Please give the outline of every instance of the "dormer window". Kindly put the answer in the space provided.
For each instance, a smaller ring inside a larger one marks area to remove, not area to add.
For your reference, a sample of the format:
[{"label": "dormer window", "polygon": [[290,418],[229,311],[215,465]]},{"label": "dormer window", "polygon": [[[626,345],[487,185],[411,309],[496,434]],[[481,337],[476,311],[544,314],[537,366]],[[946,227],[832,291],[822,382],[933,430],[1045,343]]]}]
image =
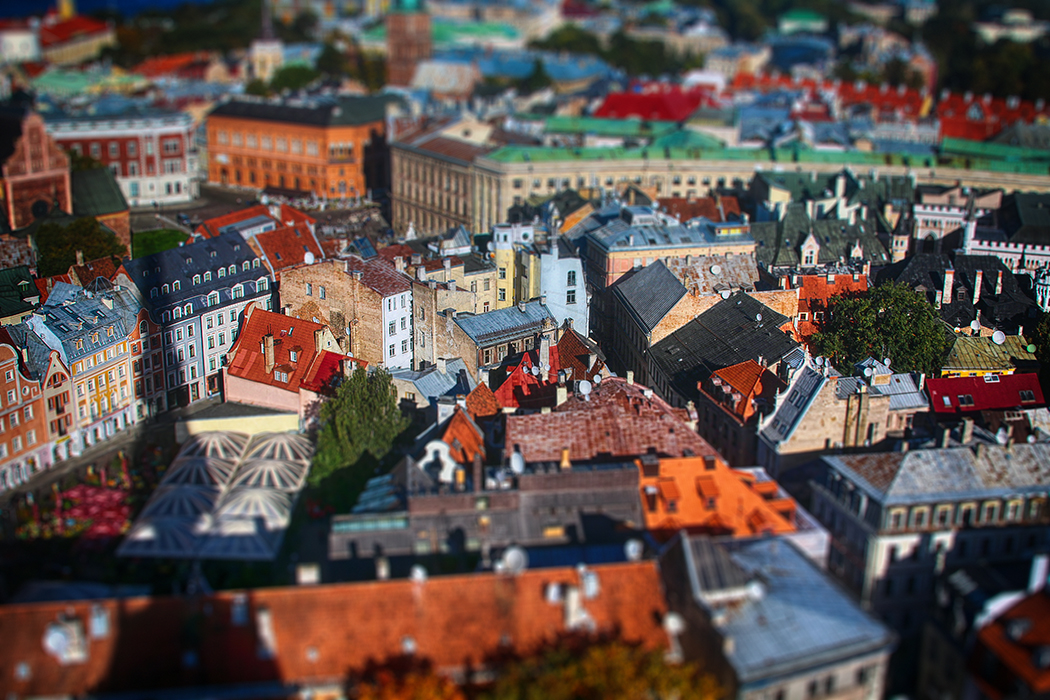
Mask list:
[{"label": "dormer window", "polygon": [[208,295],[207,302],[209,307],[214,306],[219,304],[219,295],[217,292],[213,292]]},{"label": "dormer window", "polygon": [[236,266],[234,265],[230,265],[229,268],[229,273],[232,277],[236,272]]},{"label": "dormer window", "polygon": [[225,268],[219,268],[217,272],[217,274],[218,278],[224,278],[225,276]]},{"label": "dormer window", "polygon": [[184,306],[184,315],[188,316],[192,315],[192,303],[189,303]]},{"label": "dormer window", "polygon": [[193,284],[198,286],[201,282],[201,277],[198,273],[198,275],[194,275],[193,280]]},{"label": "dormer window", "polygon": [[260,265],[260,261],[257,257],[256,259],[253,259],[252,264],[253,268],[258,268]]},{"label": "dormer window", "polygon": [[180,281],[179,280],[175,280],[172,284],[172,289],[175,293],[176,292],[180,291],[181,285]]},{"label": "dormer window", "polygon": [[212,279],[212,274],[209,270],[204,273],[203,279],[205,283],[210,282]]},{"label": "dormer window", "polygon": [[293,350],[292,349],[289,353],[290,361],[294,363],[298,362],[298,355],[297,351]]},{"label": "dormer window", "polygon": [[268,279],[264,277],[258,280],[257,285],[257,289],[260,291],[264,291],[268,289]]},{"label": "dormer window", "polygon": [[244,261],[242,265],[242,271],[248,271],[250,268],[250,264],[248,261]]},{"label": "dormer window", "polygon": [[180,307],[176,307],[173,311],[173,315],[175,320],[177,320],[181,319],[182,313],[181,309]]},{"label": "dormer window", "polygon": [[163,284],[161,288],[162,294],[166,295],[169,294],[170,290],[169,286],[167,283]]},{"label": "dormer window", "polygon": [[154,287],[154,288],[151,289],[150,293],[150,297],[155,299],[158,295],[158,289]]},{"label": "dormer window", "polygon": [[244,294],[244,290],[243,285],[239,284],[232,287],[232,295],[234,299],[238,299],[243,298]]}]

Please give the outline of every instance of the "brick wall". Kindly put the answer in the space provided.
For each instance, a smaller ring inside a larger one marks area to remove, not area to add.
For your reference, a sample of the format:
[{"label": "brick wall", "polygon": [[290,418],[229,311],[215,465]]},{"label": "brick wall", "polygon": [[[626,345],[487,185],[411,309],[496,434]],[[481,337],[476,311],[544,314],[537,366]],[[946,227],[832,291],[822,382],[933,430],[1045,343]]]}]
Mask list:
[{"label": "brick wall", "polygon": [[[327,261],[313,265],[283,271],[280,289],[280,305],[287,315],[317,322],[329,326],[342,351],[371,364],[381,365],[384,361],[382,297],[345,271],[344,263],[340,261]],[[321,286],[325,288],[325,299],[320,298]],[[312,286],[311,294],[307,294],[307,283]],[[348,338],[347,326],[352,330]]]},{"label": "brick wall", "polygon": [[[434,282],[422,283],[417,281],[412,284],[414,340],[414,363],[417,368],[421,362],[434,363],[437,357],[455,357],[435,351],[436,341],[448,340],[439,336],[445,329],[444,319],[438,315],[450,307],[459,312],[474,312],[477,295],[458,287],[453,291],[449,290],[446,285]],[[465,357],[468,367],[470,367],[470,359]],[[470,372],[476,375],[476,367]],[[444,347],[448,348],[447,341]]]}]

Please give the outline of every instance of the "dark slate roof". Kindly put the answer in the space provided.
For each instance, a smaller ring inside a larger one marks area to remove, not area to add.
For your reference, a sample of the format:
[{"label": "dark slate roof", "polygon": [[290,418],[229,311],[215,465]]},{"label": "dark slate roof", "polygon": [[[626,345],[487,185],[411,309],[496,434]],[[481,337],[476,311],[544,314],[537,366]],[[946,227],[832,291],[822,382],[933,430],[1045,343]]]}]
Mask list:
[{"label": "dark slate roof", "polygon": [[720,302],[653,346],[651,350],[651,357],[682,397],[693,398],[697,393],[697,383],[705,379],[716,370],[748,360],[758,360],[761,356],[770,364],[779,362],[800,345],[779,328],[789,319],[744,293],[739,292]]},{"label": "dark slate roof", "polygon": [[384,121],[386,104],[393,98],[381,96],[377,97],[344,97],[337,100],[324,98],[300,100],[291,99],[278,101],[236,99],[221,104],[211,111],[210,115],[320,126],[340,126],[365,124]]},{"label": "dark slate roof", "polygon": [[21,313],[26,313],[34,308],[34,304],[26,300],[27,297],[35,297],[40,296],[27,265],[21,265],[0,270],[0,316],[6,317]]},{"label": "dark slate roof", "polygon": [[1020,243],[1050,245],[1050,193],[1014,192],[1004,198],[1000,213],[1003,227],[1011,243]]},{"label": "dark slate roof", "polygon": [[[935,303],[936,291],[943,291],[944,274],[949,265],[953,265],[954,277],[950,298],[943,300],[939,313],[941,319],[953,327],[965,328],[977,317],[985,326],[1014,331],[1025,322],[1030,309],[1035,308],[1035,301],[1021,288],[1013,274],[998,257],[923,253],[914,255],[881,270],[877,276],[877,283],[894,280],[923,293],[931,304]],[[983,271],[981,295],[977,305],[972,304],[977,270]],[[994,294],[999,273],[1002,273],[1002,289],[999,295]]]},{"label": "dark slate roof", "polygon": [[616,297],[647,333],[651,332],[664,317],[687,292],[686,288],[661,260],[619,279],[612,288]]},{"label": "dark slate roof", "polygon": [[875,267],[890,264],[890,256],[877,234],[877,224],[874,218],[852,225],[847,221],[835,219],[812,219],[807,215],[804,203],[794,202],[787,205],[787,210],[782,221],[752,223],[751,236],[756,242],[756,261],[768,270],[777,267],[801,267],[801,247],[809,235],[813,234],[820,246],[816,266],[832,265],[850,261],[854,247],[859,241],[863,254],[861,260],[871,262]]},{"label": "dark slate roof", "polygon": [[[60,282],[53,288],[46,303],[27,321],[38,335],[54,342],[68,366],[73,361],[125,340],[133,327],[140,307],[138,302],[126,288],[115,288],[102,295],[93,294],[79,287]],[[75,346],[78,340],[83,341],[81,347]],[[112,302],[112,309],[104,300]],[[112,327],[113,335],[107,332]]]},{"label": "dark slate roof", "polygon": [[[144,302],[154,311],[160,311],[192,301],[195,309],[206,307],[208,294],[216,290],[220,296],[219,306],[232,302],[232,287],[243,282],[245,298],[250,298],[261,291],[255,286],[260,278],[270,276],[264,266],[254,267],[255,254],[239,233],[232,232],[125,262],[123,266],[133,284],[137,287]],[[180,290],[162,294],[163,285],[172,283],[180,280]],[[232,264],[237,270],[220,278],[217,273],[220,267],[228,269]],[[202,282],[195,285],[191,282],[196,274],[202,275]],[[211,281],[203,281],[204,272],[212,272]],[[250,263],[248,271],[242,270],[245,262]],[[159,291],[155,297],[152,292],[155,288]]]},{"label": "dark slate roof", "polygon": [[36,380],[41,380],[46,374],[52,349],[42,339],[26,322],[5,327],[18,348],[23,348],[27,349],[25,365],[29,376]]},{"label": "dark slate roof", "polygon": [[129,207],[111,171],[105,168],[73,171],[71,175],[72,202],[74,215],[82,217],[91,217],[120,212],[128,211]]}]

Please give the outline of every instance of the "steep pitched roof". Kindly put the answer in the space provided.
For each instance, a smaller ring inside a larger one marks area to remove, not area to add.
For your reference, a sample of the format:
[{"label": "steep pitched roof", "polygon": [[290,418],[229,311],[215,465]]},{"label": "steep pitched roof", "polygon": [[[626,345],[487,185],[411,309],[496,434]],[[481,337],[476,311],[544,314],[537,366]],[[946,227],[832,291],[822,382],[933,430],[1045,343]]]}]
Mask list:
[{"label": "steep pitched roof", "polygon": [[506,339],[515,338],[541,329],[546,324],[556,325],[556,321],[545,304],[537,300],[476,315],[462,314],[455,317],[454,321],[467,336],[478,346],[492,345]]},{"label": "steep pitched roof", "polygon": [[466,399],[466,409],[474,420],[485,419],[499,415],[502,410],[502,406],[492,391],[486,383],[480,382],[468,395]]},{"label": "steep pitched roof", "polygon": [[91,217],[120,212],[128,211],[129,207],[111,171],[106,168],[97,168],[86,170],[75,170],[71,172],[71,190],[73,214],[82,217]]},{"label": "steep pitched roof", "polygon": [[[325,326],[305,320],[263,310],[252,305],[231,352],[228,373],[232,376],[296,393],[305,379],[309,388],[325,386],[333,376],[338,376],[341,370],[339,360],[350,359],[322,348],[319,352],[315,342],[315,332],[325,330]],[[263,342],[266,334],[274,336],[274,368],[267,373]],[[278,377],[278,373],[288,376],[286,380]]]},{"label": "steep pitched roof", "polygon": [[1001,345],[994,342],[993,338],[982,336],[977,337],[957,336],[942,366],[942,374],[962,371],[1011,372],[1017,369],[1029,371],[1039,366],[1034,353],[1028,351],[1028,343],[1022,336],[1008,335]]},{"label": "steep pitched roof", "polygon": [[833,297],[866,291],[868,287],[868,280],[866,275],[861,275],[836,274],[832,283],[828,281],[829,275],[802,275],[801,280],[799,298],[799,313],[807,312],[807,320],[799,320],[798,333],[804,340],[819,332],[820,328],[813,318],[814,313],[826,311],[829,300]]},{"label": "steep pitched roof", "polygon": [[654,263],[621,278],[613,286],[613,293],[647,333],[652,331],[686,293],[686,288],[660,259]]},{"label": "steep pitched roof", "polygon": [[273,270],[275,274],[284,269],[305,263],[309,264],[324,259],[324,253],[314,234],[304,225],[288,226],[257,234],[254,237]]},{"label": "steep pitched roof", "polygon": [[[340,682],[374,664],[402,658],[410,648],[413,656],[445,674],[492,667],[493,659],[532,654],[567,632],[565,605],[550,604],[545,594],[549,585],[573,586],[582,592],[584,575],[595,575],[598,593],[581,601],[598,634],[606,633],[649,648],[665,648],[668,640],[661,623],[667,610],[656,566],[650,562],[589,566],[586,572],[570,568],[527,570],[514,577],[489,573],[432,577],[423,582],[402,580],[222,592],[200,597],[166,597],[11,605],[0,607],[0,632],[7,641],[0,649],[0,666],[10,671],[6,689],[21,696],[78,696],[93,693],[182,689],[188,694],[206,694],[201,686],[254,686],[253,697],[261,693],[285,695],[291,686]],[[74,637],[83,640],[86,663],[63,663],[46,651],[42,640],[63,621]],[[24,678],[13,673],[22,664],[30,670]]]},{"label": "steep pitched roof", "polygon": [[485,456],[484,443],[484,434],[467,412],[457,405],[444,428],[441,439],[450,446],[450,457],[460,464],[471,464],[477,454],[484,460]]},{"label": "steep pitched roof", "polygon": [[[983,696],[998,700],[1019,693],[1042,695],[1050,691],[1050,670],[1039,663],[1039,657],[1050,645],[1050,595],[1044,588],[1026,596],[1012,605],[978,632],[978,648],[970,659],[971,673]],[[989,656],[997,660],[997,673],[990,678],[987,673]],[[1012,628],[1015,624],[1023,631],[1018,636]],[[1018,688],[1020,682],[1027,686],[1024,690]]]}]

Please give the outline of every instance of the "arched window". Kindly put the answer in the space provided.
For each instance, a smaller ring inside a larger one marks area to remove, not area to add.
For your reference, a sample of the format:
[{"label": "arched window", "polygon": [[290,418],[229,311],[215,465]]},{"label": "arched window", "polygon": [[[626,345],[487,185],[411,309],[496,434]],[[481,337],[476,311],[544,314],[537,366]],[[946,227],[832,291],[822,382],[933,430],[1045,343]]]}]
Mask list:
[{"label": "arched window", "polygon": [[212,279],[212,274],[209,270],[204,273],[204,282],[210,282]]},{"label": "arched window", "polygon": [[232,295],[234,299],[238,299],[243,298],[244,294],[244,290],[243,285],[237,283],[232,289]]},{"label": "arched window", "polygon": [[173,316],[175,320],[179,320],[182,316],[180,307],[176,307],[173,311]]},{"label": "arched window", "polygon": [[193,284],[198,286],[201,282],[201,276],[198,274],[193,276]]},{"label": "arched window", "polygon": [[257,258],[252,261],[252,267],[257,269],[260,265],[260,260]]},{"label": "arched window", "polygon": [[250,262],[248,261],[244,261],[242,265],[242,271],[248,271],[250,268]]},{"label": "arched window", "polygon": [[258,280],[257,285],[257,289],[260,291],[264,291],[268,289],[268,279],[264,277]]},{"label": "arched window", "polygon": [[155,299],[158,295],[158,289],[156,288],[152,288],[150,292],[150,297]]},{"label": "arched window", "polygon": [[219,296],[218,292],[211,292],[208,297],[208,307],[214,306],[219,304]]},{"label": "arched window", "polygon": [[176,292],[180,291],[181,285],[180,281],[179,280],[175,280],[172,284],[172,289],[175,293]]},{"label": "arched window", "polygon": [[169,286],[167,283],[163,284],[161,289],[162,293],[162,294],[167,295],[169,292]]},{"label": "arched window", "polygon": [[219,278],[224,278],[226,273],[226,272],[225,268],[219,268],[217,272],[218,279]]},{"label": "arched window", "polygon": [[148,322],[144,320],[140,322],[139,328],[140,336],[144,336],[148,334]]},{"label": "arched window", "polygon": [[184,306],[183,312],[185,316],[191,316],[192,314],[192,303],[189,303]]},{"label": "arched window", "polygon": [[230,265],[229,268],[229,273],[232,277],[236,272],[236,266],[234,265]]}]

